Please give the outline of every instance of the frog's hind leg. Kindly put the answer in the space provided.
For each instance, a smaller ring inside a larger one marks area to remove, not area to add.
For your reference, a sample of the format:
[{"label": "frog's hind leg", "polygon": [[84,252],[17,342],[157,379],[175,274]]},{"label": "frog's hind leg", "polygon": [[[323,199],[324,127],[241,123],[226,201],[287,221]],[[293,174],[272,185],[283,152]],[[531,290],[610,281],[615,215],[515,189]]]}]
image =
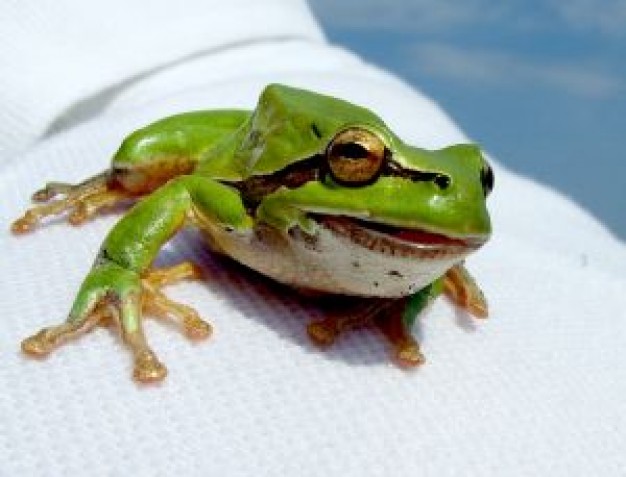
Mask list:
[{"label": "frog's hind leg", "polygon": [[[68,221],[73,225],[81,224],[104,208],[113,206],[132,197],[133,194],[118,187],[113,187],[112,175],[111,171],[105,171],[75,185],[66,183],[51,182],[33,194],[32,200],[41,204],[31,208],[25,212],[23,216],[14,221],[11,227],[13,233],[20,234],[32,231],[44,218],[69,212]],[[63,198],[57,198],[60,194]]]},{"label": "frog's hind leg", "polygon": [[41,204],[27,210],[23,216],[14,221],[11,228],[14,233],[21,234],[32,231],[45,217],[67,213],[67,220],[74,225],[81,224],[102,210],[129,200],[134,200],[152,193],[172,179],[192,172],[201,158],[217,144],[239,129],[250,116],[250,112],[235,110],[218,110],[214,111],[198,111],[171,116],[155,122],[135,131],[126,137],[113,157],[110,168],[99,174],[77,185],[52,181],[33,195],[33,201]]}]

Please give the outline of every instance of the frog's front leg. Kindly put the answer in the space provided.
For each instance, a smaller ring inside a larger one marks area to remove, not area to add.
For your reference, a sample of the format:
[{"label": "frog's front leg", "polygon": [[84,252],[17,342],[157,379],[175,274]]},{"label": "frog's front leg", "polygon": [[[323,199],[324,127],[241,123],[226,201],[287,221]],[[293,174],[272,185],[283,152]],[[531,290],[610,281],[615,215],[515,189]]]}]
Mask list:
[{"label": "frog's front leg", "polygon": [[456,304],[466,310],[474,316],[478,318],[486,318],[488,315],[488,305],[484,295],[476,282],[465,267],[463,263],[459,263],[448,270],[444,276],[443,287],[444,293]]},{"label": "frog's front leg", "polygon": [[238,230],[249,228],[252,222],[236,192],[231,188],[210,179],[198,176],[181,176],[171,181],[137,204],[119,221],[106,238],[97,259],[82,285],[66,321],[59,325],[44,329],[24,341],[21,347],[26,353],[37,355],[46,354],[58,345],[92,328],[108,315],[114,316],[121,330],[122,338],[131,350],[134,360],[134,377],[140,381],[155,381],[165,378],[166,370],[148,344],[143,331],[141,318],[142,304],[146,303],[154,311],[179,317],[190,334],[207,334],[211,329],[188,307],[170,301],[157,289],[169,281],[195,273],[184,266],[175,267],[168,270],[151,271],[150,266],[163,244],[184,225],[188,218],[210,221],[217,226]]}]

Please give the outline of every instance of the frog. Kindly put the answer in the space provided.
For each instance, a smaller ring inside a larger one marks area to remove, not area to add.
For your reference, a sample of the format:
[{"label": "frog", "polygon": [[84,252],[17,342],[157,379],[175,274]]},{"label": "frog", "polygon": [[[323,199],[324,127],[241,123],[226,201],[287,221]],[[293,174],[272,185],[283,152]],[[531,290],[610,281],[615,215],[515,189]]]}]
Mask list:
[{"label": "frog", "polygon": [[225,256],[303,296],[326,296],[349,299],[353,304],[309,321],[306,330],[312,341],[323,348],[332,345],[345,331],[366,325],[378,331],[389,347],[391,359],[403,367],[414,368],[426,361],[412,330],[417,317],[439,296],[446,296],[466,313],[480,319],[489,315],[486,298],[465,265],[465,258],[483,246],[491,236],[491,223],[486,202],[494,184],[494,174],[480,147],[472,143],[453,144],[439,149],[418,148],[403,141],[372,110],[329,95],[282,84],[269,84],[262,89],[255,110],[233,109],[202,110],[175,114],[136,130],[123,139],[107,169],[79,183],[50,182],[33,194],[34,205],[12,223],[11,230],[18,235],[33,231],[49,216],[64,216],[71,225],[79,225],[123,203],[132,204],[106,236],[65,320],[44,328],[23,340],[20,347],[26,355],[43,356],[100,324],[115,323],[133,359],[132,377],[139,382],[160,382],[168,371],[148,342],[142,323],[144,315],[154,314],[169,317],[192,339],[207,338],[213,329],[192,307],[168,298],[161,288],[180,280],[201,278],[202,267],[189,261],[159,268],[153,265],[162,247],[184,227],[195,227],[211,252]]}]

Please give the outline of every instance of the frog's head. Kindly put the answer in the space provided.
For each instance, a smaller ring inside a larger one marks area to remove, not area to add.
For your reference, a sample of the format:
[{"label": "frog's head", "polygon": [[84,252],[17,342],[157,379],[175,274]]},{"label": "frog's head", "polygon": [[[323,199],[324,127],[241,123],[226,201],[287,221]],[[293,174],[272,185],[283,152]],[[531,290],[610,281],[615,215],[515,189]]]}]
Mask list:
[{"label": "frog's head", "polygon": [[434,152],[406,145],[372,112],[339,99],[273,84],[266,88],[252,117],[242,129],[229,161],[215,161],[213,174],[237,185],[245,202],[255,214],[257,221],[289,233],[293,240],[310,240],[321,232],[343,237],[355,247],[364,247],[382,254],[393,254],[418,259],[446,257],[458,261],[484,243],[490,235],[490,222],[485,200],[493,185],[493,173],[476,145],[455,145]]}]

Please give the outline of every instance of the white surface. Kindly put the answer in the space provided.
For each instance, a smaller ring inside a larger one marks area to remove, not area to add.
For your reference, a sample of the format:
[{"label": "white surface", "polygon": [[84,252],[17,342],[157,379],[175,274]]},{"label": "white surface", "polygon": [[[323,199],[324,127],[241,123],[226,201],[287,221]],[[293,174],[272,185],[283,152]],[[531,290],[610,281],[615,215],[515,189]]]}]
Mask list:
[{"label": "white surface", "polygon": [[93,115],[101,106],[109,101],[117,89],[129,86],[146,76],[197,57],[249,44],[281,39],[321,39],[321,34],[316,24],[307,14],[307,7],[302,1],[268,0],[257,2],[249,0],[187,0],[179,3],[163,0],[156,0],[149,3],[117,0],[81,2],[76,0],[40,0],[35,3],[12,1],[0,3],[0,23],[2,34],[0,49],[0,100],[3,122],[0,132],[0,156],[11,156],[24,150],[51,127],[55,128],[54,119],[64,120],[66,115]]},{"label": "white surface", "polygon": [[[114,217],[108,216],[76,229],[57,222],[25,238],[0,234],[2,282],[0,333],[0,475],[248,475],[517,475],[626,475],[626,279],[626,248],[566,199],[496,166],[496,188],[490,200],[495,231],[493,240],[468,261],[491,303],[491,319],[479,323],[466,318],[442,299],[425,314],[417,331],[428,363],[416,372],[403,372],[390,364],[383,341],[367,329],[348,334],[327,352],[309,345],[304,326],[315,313],[239,268],[208,256],[194,232],[181,234],[159,259],[168,263],[191,257],[202,262],[210,278],[206,283],[188,283],[172,288],[169,295],[196,307],[216,328],[211,340],[191,346],[175,329],[147,320],[148,338],[171,372],[163,385],[142,388],[132,382],[130,357],[115,333],[101,328],[39,362],[21,356],[18,341],[38,328],[62,318]],[[168,69],[122,92],[92,121],[38,143],[0,170],[0,215],[4,229],[26,207],[28,194],[48,179],[77,180],[103,168],[123,135],[136,126],[173,111],[222,106],[252,106],[263,83],[279,81],[332,93],[374,108],[404,138],[422,146],[435,147],[465,139],[458,129],[430,102],[384,74],[361,64],[345,53],[327,49],[312,38],[239,48],[230,55],[211,55]],[[226,81],[197,79],[221,61],[232,72]],[[284,61],[271,62],[270,46],[284,53]],[[300,60],[309,56],[320,59],[310,63]]]}]

